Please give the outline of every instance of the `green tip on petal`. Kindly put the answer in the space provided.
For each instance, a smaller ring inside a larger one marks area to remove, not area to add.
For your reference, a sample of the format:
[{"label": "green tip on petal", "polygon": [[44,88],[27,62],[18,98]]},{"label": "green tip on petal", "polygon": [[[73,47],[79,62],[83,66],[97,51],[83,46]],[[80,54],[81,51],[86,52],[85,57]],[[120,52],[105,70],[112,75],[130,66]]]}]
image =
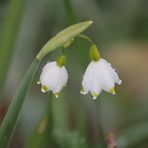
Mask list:
[{"label": "green tip on petal", "polygon": [[64,66],[66,62],[66,57],[67,56],[64,55],[60,56],[57,60],[57,65],[60,67]]},{"label": "green tip on petal", "polygon": [[114,87],[110,89],[110,93],[114,95],[116,94],[115,89]]},{"label": "green tip on petal", "polygon": [[36,84],[41,84],[41,80],[40,80],[36,82],[38,83]]},{"label": "green tip on petal", "polygon": [[59,97],[59,93],[54,93],[54,95],[57,99]]},{"label": "green tip on petal", "polygon": [[83,86],[80,93],[82,93],[82,95],[85,91]]},{"label": "green tip on petal", "polygon": [[94,92],[93,95],[93,99],[95,100],[97,98],[98,94]]},{"label": "green tip on petal", "polygon": [[48,87],[44,85],[41,87],[41,91],[44,93],[48,91]]},{"label": "green tip on petal", "polygon": [[90,47],[89,52],[89,53],[91,60],[96,61],[100,60],[100,54],[98,49],[96,45],[94,44]]},{"label": "green tip on petal", "polygon": [[86,94],[85,91],[84,87],[82,85],[82,88],[80,92],[80,94],[85,95]]}]

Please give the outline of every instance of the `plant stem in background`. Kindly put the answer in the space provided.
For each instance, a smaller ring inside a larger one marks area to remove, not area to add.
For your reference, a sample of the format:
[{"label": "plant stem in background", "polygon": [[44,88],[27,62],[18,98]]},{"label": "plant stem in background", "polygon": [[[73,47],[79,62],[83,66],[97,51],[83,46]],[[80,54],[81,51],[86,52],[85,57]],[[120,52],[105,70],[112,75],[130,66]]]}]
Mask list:
[{"label": "plant stem in background", "polygon": [[72,9],[71,0],[63,0],[64,5],[66,14],[67,16],[67,23],[70,25],[74,23],[76,23],[76,18],[74,14]]},{"label": "plant stem in background", "polygon": [[[74,23],[76,22],[76,18],[73,12],[72,6],[71,4],[71,0],[63,0],[64,5],[66,14],[67,16],[67,20],[68,24]],[[103,128],[102,130],[101,126],[99,122],[100,122],[98,119],[97,123],[98,122],[99,138],[98,146],[102,147],[100,148],[105,148],[106,146],[104,138]],[[80,43],[78,44],[79,48],[78,52],[80,56],[81,51],[82,51],[84,50],[80,50],[84,48],[84,44]],[[86,36],[84,35],[79,34],[81,35],[79,35],[77,36],[83,38],[87,40],[92,44],[94,43]],[[80,102],[81,98],[80,100],[79,98],[79,104],[82,104],[82,102]],[[96,104],[93,105],[96,106]],[[81,112],[83,112],[82,109]],[[81,118],[76,118],[79,119]],[[82,59],[81,57],[80,59]],[[79,116],[78,114],[77,116]],[[96,114],[97,116],[97,113]]]},{"label": "plant stem in background", "polygon": [[35,57],[35,59],[28,70],[24,77],[24,78],[21,83],[19,88],[16,93],[13,99],[6,115],[3,122],[2,123],[0,129],[0,147],[2,148],[7,148],[9,143],[16,126],[18,119],[17,121],[19,114],[20,116],[20,111],[22,107],[25,97],[28,91],[30,86],[35,73],[39,64],[39,62]]},{"label": "plant stem in background", "polygon": [[[86,120],[85,107],[84,103],[85,104],[82,100],[79,94],[75,96],[77,99],[75,103],[76,108],[77,107],[76,111],[76,115],[77,119],[76,118],[77,123],[77,127],[79,131],[82,135],[85,135],[86,131]],[[77,18],[74,13],[72,6],[71,0],[63,0],[63,3],[65,10],[67,21],[66,19],[66,24],[70,24],[75,23],[77,22]],[[74,48],[78,48],[80,50],[77,50],[79,57],[80,57],[82,56],[80,56],[83,51],[84,47],[84,43],[83,43],[79,41],[77,41],[77,46]],[[82,64],[84,62],[82,62],[84,57],[83,55],[83,58],[80,58],[79,58]],[[72,52],[74,52],[73,50]],[[79,106],[81,107],[78,107]]]},{"label": "plant stem in background", "polygon": [[99,141],[98,147],[102,148],[106,148],[107,146],[105,140],[104,132],[102,127],[99,121],[98,121],[97,125],[98,123],[99,136],[98,142]]},{"label": "plant stem in background", "polygon": [[42,118],[35,129],[33,131],[31,134],[31,135],[25,147],[26,148],[46,148],[50,146],[51,146],[52,138],[53,123],[52,108],[52,95],[50,92],[48,102],[47,111]]},{"label": "plant stem in background", "polygon": [[5,81],[7,74],[7,73],[11,59],[13,55],[15,42],[16,41],[17,35],[19,28],[23,12],[24,12],[25,4],[27,0],[10,0],[7,12],[6,11],[6,16],[5,16],[3,24],[1,30],[0,47],[0,94],[1,96],[2,92]]},{"label": "plant stem in background", "polygon": [[98,142],[99,140],[98,144],[98,147],[102,148],[106,148],[107,147],[105,139],[104,131],[102,126],[101,125],[100,112],[100,108],[102,96],[100,96],[100,99],[99,97],[97,102],[93,102],[93,105],[96,111],[96,117],[98,128],[99,137]]}]

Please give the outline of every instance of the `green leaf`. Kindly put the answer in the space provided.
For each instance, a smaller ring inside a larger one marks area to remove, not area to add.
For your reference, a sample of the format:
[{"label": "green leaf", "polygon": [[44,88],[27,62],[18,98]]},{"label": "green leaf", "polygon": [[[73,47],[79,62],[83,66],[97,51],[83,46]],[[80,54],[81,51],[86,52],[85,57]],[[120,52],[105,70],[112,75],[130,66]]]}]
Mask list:
[{"label": "green leaf", "polygon": [[69,27],[68,27],[64,30],[60,32],[54,37],[45,44],[37,56],[37,59],[41,60],[45,55],[51,51],[59,47],[63,47],[64,45],[68,43],[72,40],[78,35],[88,28],[92,23],[92,21],[85,21],[87,22],[83,22],[72,25]]},{"label": "green leaf", "polygon": [[35,59],[28,70],[23,79],[11,103],[7,113],[1,125],[0,130],[0,147],[2,148],[6,148],[8,145],[12,135],[15,129],[20,112],[22,106],[26,95],[28,91],[33,78],[38,66],[39,62],[39,60],[35,58]]},{"label": "green leaf", "polygon": [[8,9],[6,13],[6,18],[5,16],[4,21],[2,25],[0,39],[0,97],[1,97],[3,86],[4,86],[5,80],[9,66],[14,50],[14,47],[16,39],[20,24],[23,12],[24,12],[25,4],[27,0],[11,0],[9,3]]}]

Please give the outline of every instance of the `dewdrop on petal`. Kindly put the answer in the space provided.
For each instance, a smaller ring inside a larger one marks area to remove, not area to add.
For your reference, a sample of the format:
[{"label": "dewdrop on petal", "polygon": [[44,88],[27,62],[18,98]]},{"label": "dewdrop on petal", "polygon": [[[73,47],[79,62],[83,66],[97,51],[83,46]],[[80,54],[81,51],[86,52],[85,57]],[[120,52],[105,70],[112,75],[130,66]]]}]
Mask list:
[{"label": "dewdrop on petal", "polygon": [[45,93],[49,91],[52,91],[56,98],[58,98],[59,94],[63,87],[65,87],[67,83],[68,77],[68,75],[65,67],[64,66],[65,63],[62,58],[63,58],[62,55],[58,61],[56,61],[47,63],[43,68],[42,71],[40,78],[40,79],[37,83],[37,84],[41,84],[41,90],[44,94]]},{"label": "dewdrop on petal", "polygon": [[82,85],[82,89],[80,93],[84,95],[88,93],[90,91],[93,97],[93,99],[96,99],[99,94],[100,94],[102,90],[104,90],[111,93],[111,94],[115,95],[115,83],[120,84],[121,84],[122,81],[119,79],[118,75],[115,70],[115,69],[112,68],[110,63],[108,63],[105,59],[101,58],[100,59],[100,55],[96,46],[95,45],[90,48],[90,56],[92,60],[88,66],[85,73],[83,77]]}]

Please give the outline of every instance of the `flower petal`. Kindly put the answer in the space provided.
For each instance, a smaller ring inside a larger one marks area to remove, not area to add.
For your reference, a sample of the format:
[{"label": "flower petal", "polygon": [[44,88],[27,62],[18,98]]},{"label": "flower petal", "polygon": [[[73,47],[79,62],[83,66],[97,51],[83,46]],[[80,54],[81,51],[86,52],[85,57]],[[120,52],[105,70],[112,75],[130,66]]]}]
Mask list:
[{"label": "flower petal", "polygon": [[98,95],[99,95],[102,90],[103,89],[108,92],[115,94],[115,90],[114,89],[115,83],[120,84],[121,84],[121,80],[119,79],[118,75],[114,69],[112,67],[110,63],[109,63],[105,60],[101,58],[100,60],[94,62],[93,60],[90,64],[89,64],[83,77],[82,85],[82,89],[81,94],[86,94],[90,91],[93,96],[93,99],[96,99]]},{"label": "flower petal", "polygon": [[94,73],[93,78],[91,85],[90,91],[93,96],[94,99],[98,97],[97,96],[101,93],[102,89],[102,87],[100,81],[98,81],[98,77],[97,73]]},{"label": "flower petal", "polygon": [[91,84],[92,78],[93,78],[94,64],[92,61],[88,66],[83,77],[82,85],[82,89],[81,94],[87,94],[89,92]]},{"label": "flower petal", "polygon": [[44,67],[41,74],[40,78],[40,82],[42,85],[41,91],[46,93],[47,89],[45,90],[46,89],[42,88],[46,86],[48,89],[48,91],[52,90],[51,91],[55,94],[58,94],[61,90],[66,84],[67,83],[68,75],[66,70],[64,66],[60,67],[58,66],[56,62],[49,62],[51,63],[47,63]]},{"label": "flower petal", "polygon": [[117,72],[116,73],[115,69],[112,68],[111,64],[104,59],[101,59],[101,63],[105,65],[103,66],[107,68],[105,69],[109,72],[107,73],[110,73],[110,75],[114,81],[116,83],[120,85],[122,82],[119,78]]}]

